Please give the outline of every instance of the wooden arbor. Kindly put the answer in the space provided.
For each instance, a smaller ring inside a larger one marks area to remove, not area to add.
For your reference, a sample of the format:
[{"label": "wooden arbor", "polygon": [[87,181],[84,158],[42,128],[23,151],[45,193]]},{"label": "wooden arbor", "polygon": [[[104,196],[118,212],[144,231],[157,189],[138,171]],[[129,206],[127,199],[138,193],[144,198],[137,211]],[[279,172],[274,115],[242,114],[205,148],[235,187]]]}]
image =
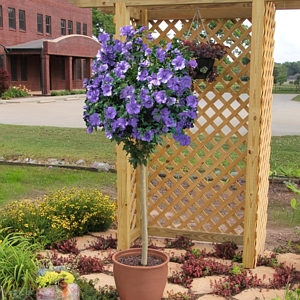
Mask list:
[{"label": "wooden arbor", "polygon": [[[132,22],[147,25],[156,33],[157,42],[162,39],[170,40],[172,36],[182,38],[189,28],[196,9],[200,9],[208,37],[231,46],[228,57],[230,63],[217,62],[223,69],[217,83],[209,84],[199,81],[195,89],[199,96],[199,118],[190,134],[192,142],[190,147],[181,148],[171,140],[166,139],[164,145],[158,148],[148,167],[149,176],[148,185],[149,190],[148,209],[150,235],[169,237],[183,234],[197,240],[217,242],[231,240],[243,245],[243,262],[245,267],[250,268],[255,266],[258,254],[264,250],[267,217],[269,161],[270,152],[273,56],[274,41],[273,37],[275,25],[274,19],[276,9],[300,8],[300,1],[278,0],[269,3],[262,0],[142,0],[125,0],[121,3],[114,0],[69,0],[72,4],[82,7],[97,7],[102,12],[115,14],[116,32],[123,26]],[[122,249],[127,248],[133,240],[140,236],[139,204],[137,195],[139,195],[139,171],[132,170],[123,151],[119,147],[117,151],[118,191],[118,247]],[[190,39],[197,37],[205,29],[201,27],[191,31]],[[215,25],[207,26],[212,19]]]}]

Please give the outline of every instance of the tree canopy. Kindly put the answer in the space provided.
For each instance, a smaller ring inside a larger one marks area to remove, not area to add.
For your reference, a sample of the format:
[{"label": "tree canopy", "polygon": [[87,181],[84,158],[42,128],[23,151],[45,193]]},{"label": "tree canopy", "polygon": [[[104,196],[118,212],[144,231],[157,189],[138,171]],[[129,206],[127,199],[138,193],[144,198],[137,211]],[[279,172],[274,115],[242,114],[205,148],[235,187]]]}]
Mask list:
[{"label": "tree canopy", "polygon": [[93,35],[97,37],[99,34],[100,33],[104,31],[110,34],[114,34],[115,32],[115,26],[113,20],[113,15],[105,14],[101,13],[97,8],[93,8],[92,11],[92,21],[93,27],[92,31]]}]

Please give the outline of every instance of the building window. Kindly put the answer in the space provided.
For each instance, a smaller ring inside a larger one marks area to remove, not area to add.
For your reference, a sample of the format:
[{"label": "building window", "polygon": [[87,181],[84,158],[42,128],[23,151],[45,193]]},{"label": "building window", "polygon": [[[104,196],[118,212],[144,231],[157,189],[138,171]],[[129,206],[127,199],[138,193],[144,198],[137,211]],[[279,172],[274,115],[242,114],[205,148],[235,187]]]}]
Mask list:
[{"label": "building window", "polygon": [[0,55],[0,69],[4,69],[4,55]]},{"label": "building window", "polygon": [[83,77],[86,78],[87,78],[87,67],[86,69],[87,64],[87,60],[85,58],[83,61]]},{"label": "building window", "polygon": [[77,59],[76,62],[76,69],[77,79],[81,80],[82,78],[82,72],[81,59]]},{"label": "building window", "polygon": [[87,35],[87,24],[83,24],[83,35]]},{"label": "building window", "polygon": [[9,28],[12,29],[16,29],[16,25],[15,10],[14,8],[8,8],[9,24]]},{"label": "building window", "polygon": [[37,14],[37,32],[39,33],[43,33],[43,15],[41,14]]},{"label": "building window", "polygon": [[64,57],[60,57],[60,61],[61,71],[62,80],[65,80],[66,76],[65,75],[65,59]]},{"label": "building window", "polygon": [[81,34],[81,23],[80,22],[76,22],[76,32],[77,34]]},{"label": "building window", "polygon": [[20,63],[21,69],[21,81],[27,81],[27,57],[23,56],[22,58],[21,56],[21,65]]},{"label": "building window", "polygon": [[51,34],[51,16],[46,16],[46,34]]},{"label": "building window", "polygon": [[10,56],[10,67],[11,79],[12,81],[16,81],[18,80],[17,71],[17,56]]},{"label": "building window", "polygon": [[66,35],[66,20],[65,19],[61,19],[61,35]]},{"label": "building window", "polygon": [[25,31],[26,29],[26,24],[25,15],[25,11],[23,10],[19,10],[19,29]]},{"label": "building window", "polygon": [[68,34],[73,34],[73,21],[68,20]]},{"label": "building window", "polygon": [[3,17],[2,10],[2,6],[0,6],[0,27],[3,27]]}]

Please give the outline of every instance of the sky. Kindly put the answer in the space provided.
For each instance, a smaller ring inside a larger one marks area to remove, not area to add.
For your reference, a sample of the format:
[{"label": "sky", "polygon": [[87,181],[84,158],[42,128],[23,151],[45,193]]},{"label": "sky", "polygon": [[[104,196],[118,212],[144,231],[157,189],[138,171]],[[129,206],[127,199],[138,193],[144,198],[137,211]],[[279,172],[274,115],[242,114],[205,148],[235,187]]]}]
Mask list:
[{"label": "sky", "polygon": [[279,63],[288,62],[300,61],[300,37],[299,33],[300,15],[300,10],[277,10],[275,17],[276,25],[275,34],[275,38],[274,61]]}]

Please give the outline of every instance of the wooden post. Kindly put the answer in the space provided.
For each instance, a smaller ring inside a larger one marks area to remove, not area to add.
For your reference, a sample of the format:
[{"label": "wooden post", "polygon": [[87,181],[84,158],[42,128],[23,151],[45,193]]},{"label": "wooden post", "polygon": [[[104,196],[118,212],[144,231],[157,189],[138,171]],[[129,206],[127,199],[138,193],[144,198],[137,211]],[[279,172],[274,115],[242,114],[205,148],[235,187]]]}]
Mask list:
[{"label": "wooden post", "polygon": [[[118,250],[129,248],[131,240],[130,239],[130,174],[131,168],[127,158],[126,153],[122,150],[123,144],[116,146],[117,152],[117,211],[118,233]],[[129,11],[124,2],[116,2],[115,5],[115,15],[116,33],[115,37],[123,41],[126,39],[120,36],[120,28],[126,25],[130,25]]]},{"label": "wooden post", "polygon": [[257,252],[256,246],[257,238],[257,226],[258,194],[258,186],[259,146],[260,137],[261,105],[262,89],[263,55],[264,23],[265,1],[257,0],[253,0],[252,13],[252,28],[251,51],[250,74],[250,98],[248,130],[247,159],[246,184],[245,210],[244,229],[243,256],[243,263],[246,268],[254,268],[256,264]]}]

